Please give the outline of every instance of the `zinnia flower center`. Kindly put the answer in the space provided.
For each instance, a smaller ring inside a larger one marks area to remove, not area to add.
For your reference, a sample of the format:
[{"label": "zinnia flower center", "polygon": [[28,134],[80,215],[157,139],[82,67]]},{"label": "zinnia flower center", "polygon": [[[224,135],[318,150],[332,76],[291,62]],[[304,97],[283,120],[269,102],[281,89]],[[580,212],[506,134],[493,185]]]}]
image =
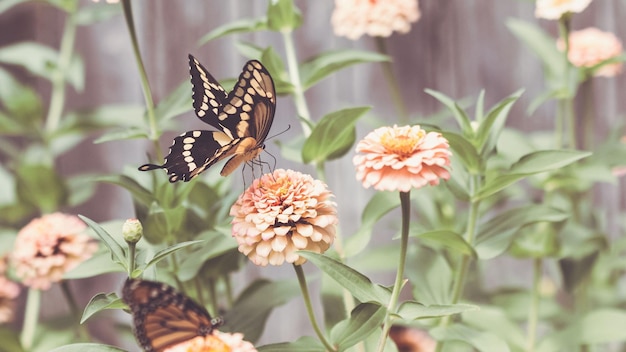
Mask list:
[{"label": "zinnia flower center", "polygon": [[389,132],[385,132],[381,137],[380,141],[381,143],[387,151],[403,156],[407,156],[412,154],[425,135],[424,131],[420,131],[417,135],[413,136],[402,135],[398,136],[397,135],[393,135]]}]

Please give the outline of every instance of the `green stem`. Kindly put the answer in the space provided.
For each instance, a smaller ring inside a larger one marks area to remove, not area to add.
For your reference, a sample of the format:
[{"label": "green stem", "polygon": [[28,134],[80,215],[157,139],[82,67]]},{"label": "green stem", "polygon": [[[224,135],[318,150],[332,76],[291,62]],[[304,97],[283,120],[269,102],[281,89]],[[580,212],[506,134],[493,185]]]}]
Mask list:
[{"label": "green stem", "polygon": [[[573,92],[568,93],[566,97],[561,99],[561,103],[559,105],[561,119],[565,120],[561,122],[561,129],[563,129],[563,122],[567,121],[567,126],[568,146],[571,148],[576,148],[576,129],[575,116],[573,106]],[[569,41],[570,21],[570,15],[566,14],[559,19],[559,34],[565,45],[565,49],[563,53],[563,69],[564,89],[569,92],[571,85],[570,69],[571,65],[568,56],[570,45]],[[563,144],[561,138],[561,145],[557,146],[562,148]]]},{"label": "green stem", "polygon": [[28,289],[28,291],[21,337],[22,348],[26,351],[31,350],[34,340],[35,333],[37,325],[41,301],[41,291],[36,289]]},{"label": "green stem", "polygon": [[89,333],[85,325],[80,324],[80,320],[82,315],[75,298],[69,286],[69,282],[64,280],[60,282],[60,287],[70,309],[70,314],[74,317],[75,321],[79,322],[78,327],[77,333],[80,338],[84,341],[89,341],[90,339]]},{"label": "green stem", "polygon": [[533,263],[533,282],[531,294],[531,301],[527,325],[527,352],[534,352],[535,348],[536,336],[539,312],[540,292],[540,287],[543,263],[542,258],[534,258]]},{"label": "green stem", "polygon": [[326,338],[322,331],[317,323],[314,313],[306,282],[306,278],[303,271],[301,265],[297,265],[293,264],[303,297],[307,312],[313,328],[319,339],[328,351],[337,351]]},{"label": "green stem", "polygon": [[594,147],[595,125],[593,119],[594,104],[593,83],[593,79],[589,79],[582,85],[581,90],[583,105],[582,111],[583,111],[583,142],[582,148],[586,150],[592,150]]},{"label": "green stem", "polygon": [[76,34],[77,25],[76,21],[77,7],[78,1],[70,2],[72,7],[68,12],[68,17],[65,24],[60,45],[58,65],[51,75],[52,88],[48,112],[46,119],[45,129],[48,135],[57,129],[61,119],[65,104],[65,93],[66,75],[72,59]]},{"label": "green stem", "polygon": [[325,183],[327,182],[326,180],[325,163],[323,162],[317,162],[315,165],[318,179]]},{"label": "green stem", "polygon": [[150,129],[149,139],[154,143],[157,159],[164,159],[158,143],[160,132],[157,125],[154,109],[154,103],[145,67],[142,59],[135,28],[131,4],[131,0],[122,0],[123,11],[129,33],[134,54],[140,77],[142,90],[146,106],[149,127]]},{"label": "green stem", "polygon": [[282,31],[283,39],[285,47],[286,57],[290,80],[294,88],[293,96],[296,109],[298,115],[301,120],[302,129],[305,137],[309,136],[311,132],[311,127],[312,123],[310,114],[304,94],[304,88],[301,83],[298,62],[297,60],[295,47],[292,36],[292,31]]},{"label": "green stem", "polygon": [[129,273],[128,271],[128,275],[130,278],[132,273],[135,269],[135,265],[136,247],[136,243],[132,242],[127,242],[129,249],[129,258],[128,256],[129,263],[128,267]]},{"label": "green stem", "polygon": [[379,341],[377,352],[381,352],[384,351],[386,341],[393,322],[393,316],[396,312],[399,296],[404,284],[404,273],[408,243],[410,219],[410,192],[400,192],[402,220],[401,235],[401,243],[398,267],[396,272],[396,276],[390,300],[388,304],[385,320]]},{"label": "green stem", "polygon": [[[452,304],[457,304],[460,300],[463,294],[464,287],[470,263],[471,263],[471,257],[467,255],[463,255],[458,268],[455,274],[452,290]],[[476,200],[471,200],[468,216],[468,222],[465,239],[472,247],[475,238],[479,213],[479,209],[480,201]],[[439,326],[446,327],[451,323],[451,316],[446,316],[441,319]],[[478,189],[478,177],[473,177],[470,191],[473,193],[475,189]],[[435,351],[438,352],[442,350],[444,343],[443,341],[437,343]]]},{"label": "green stem", "polygon": [[[389,87],[392,100],[399,116],[399,123],[403,125],[408,124],[408,115],[406,106],[404,102],[399,84],[394,73],[391,61],[382,62],[383,73]],[[379,53],[389,56],[386,44],[386,39],[382,37],[375,37],[376,46]]]},{"label": "green stem", "polygon": [[227,300],[229,307],[232,307],[234,303],[233,291],[231,277],[230,275],[223,275],[223,279],[225,286]]}]

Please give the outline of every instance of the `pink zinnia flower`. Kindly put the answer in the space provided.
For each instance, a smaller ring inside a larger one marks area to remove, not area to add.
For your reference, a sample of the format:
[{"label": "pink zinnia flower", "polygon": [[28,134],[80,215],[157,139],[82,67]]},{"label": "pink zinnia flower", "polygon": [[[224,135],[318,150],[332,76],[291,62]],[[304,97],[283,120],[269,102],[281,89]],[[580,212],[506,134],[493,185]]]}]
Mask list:
[{"label": "pink zinnia flower", "polygon": [[167,348],[163,352],[258,352],[250,342],[243,340],[243,335],[239,333],[232,334],[230,333],[225,333],[214,330],[211,335],[203,336],[198,336],[189,340]]},{"label": "pink zinnia flower", "polygon": [[[622,54],[623,47],[621,42],[613,33],[605,32],[593,27],[585,29],[571,32],[569,36],[569,46],[568,59],[574,66],[581,67],[591,67],[605,60],[613,58]],[[616,75],[622,71],[622,62],[620,62],[604,65],[597,70],[594,75],[599,76],[611,77]],[[565,42],[560,38],[557,42],[558,50],[565,51]]]},{"label": "pink zinnia flower", "polygon": [[425,331],[411,327],[393,326],[389,334],[390,337],[394,342],[400,351],[423,352],[434,352],[437,344],[435,340]]},{"label": "pink zinnia flower", "polygon": [[322,253],[328,249],[334,240],[337,221],[335,203],[330,200],[333,196],[324,183],[307,175],[291,170],[277,169],[273,173],[264,175],[258,179],[242,194],[231,208],[230,215],[235,217],[232,221],[232,233],[239,245],[238,250],[248,256],[253,263],[260,266],[273,265],[280,265],[286,262],[298,265],[304,263],[305,259],[295,253],[299,250],[306,250]]},{"label": "pink zinnia flower", "polygon": [[6,272],[6,257],[2,257],[4,258],[0,258],[0,324],[5,323],[12,321],[14,314],[15,304],[14,300],[19,294],[19,286],[15,283],[11,281],[5,276]]},{"label": "pink zinnia flower", "polygon": [[18,232],[12,257],[12,261],[16,271],[16,275],[21,278],[24,284],[32,288],[45,290],[49,288],[52,282],[57,282],[61,280],[64,274],[92,256],[97,249],[97,244],[91,241],[90,237],[82,233],[86,229],[86,225],[76,216],[59,213],[52,213],[33,220]]},{"label": "pink zinnia flower", "polygon": [[402,33],[408,33],[411,27],[411,23],[416,22],[420,16],[417,0],[335,0],[335,7],[331,21],[336,35],[340,36],[344,36],[350,39],[355,40],[364,34],[371,36],[388,37],[395,31]]},{"label": "pink zinnia flower", "polygon": [[535,17],[552,20],[557,20],[567,13],[579,13],[586,9],[592,0],[537,0],[536,4]]},{"label": "pink zinnia flower", "polygon": [[439,133],[425,131],[418,126],[410,126],[398,127],[394,125],[393,127],[381,127],[370,133],[357,144],[356,151],[363,154],[354,156],[353,162],[357,168],[357,178],[367,189],[371,186],[380,191],[396,191],[407,192],[412,188],[420,188],[426,185],[438,185],[440,178],[449,179],[450,175],[446,167],[450,165],[450,153],[448,141]]}]

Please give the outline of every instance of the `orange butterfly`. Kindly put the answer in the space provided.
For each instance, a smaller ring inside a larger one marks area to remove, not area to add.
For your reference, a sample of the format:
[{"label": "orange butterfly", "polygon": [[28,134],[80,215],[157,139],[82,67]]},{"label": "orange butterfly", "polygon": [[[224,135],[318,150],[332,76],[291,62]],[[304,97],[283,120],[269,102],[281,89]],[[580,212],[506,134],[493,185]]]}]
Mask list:
[{"label": "orange butterfly", "polygon": [[162,352],[167,348],[198,336],[205,336],[211,334],[214,328],[222,324],[222,319],[218,317],[212,318],[206,309],[172,287],[163,283],[145,280],[133,279],[128,279],[123,286],[122,299],[128,305],[133,316],[134,328],[134,333],[138,342],[146,352]]}]

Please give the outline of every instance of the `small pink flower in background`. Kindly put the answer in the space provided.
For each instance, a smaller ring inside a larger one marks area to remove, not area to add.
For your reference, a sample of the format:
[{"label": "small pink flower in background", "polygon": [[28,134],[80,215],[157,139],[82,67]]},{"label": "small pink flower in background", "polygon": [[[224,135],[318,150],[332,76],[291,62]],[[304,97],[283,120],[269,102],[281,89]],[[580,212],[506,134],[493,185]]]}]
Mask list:
[{"label": "small pink flower in background", "polygon": [[436,348],[436,341],[425,331],[412,327],[392,326],[389,335],[396,345],[399,351],[424,352],[434,352]]},{"label": "small pink flower in background", "polygon": [[592,0],[537,0],[536,4],[535,17],[552,20],[557,20],[567,13],[579,13],[586,9]]},{"label": "small pink flower in background", "polygon": [[[110,4],[119,3],[120,0],[105,0],[106,3]],[[101,1],[99,0],[92,0],[92,1],[97,3]]]},{"label": "small pink flower in background", "polygon": [[14,300],[19,294],[20,290],[18,284],[11,281],[6,277],[6,267],[7,269],[6,261],[7,257],[2,257],[0,260],[0,324],[6,323],[12,321],[14,315],[14,311],[15,307]]},{"label": "small pink flower in background", "polygon": [[[569,61],[576,67],[591,67],[605,60],[613,58],[622,54],[623,47],[621,42],[613,33],[605,32],[593,27],[585,29],[571,32],[569,36],[569,44],[570,46],[568,56]],[[611,77],[616,75],[622,71],[622,62],[611,63],[604,65],[597,70],[594,75],[599,76]],[[560,38],[557,42],[558,50],[565,51],[565,42]]]},{"label": "small pink flower in background", "polygon": [[307,261],[295,253],[299,250],[306,250],[322,253],[326,251],[334,241],[337,220],[335,203],[331,200],[333,196],[324,183],[307,175],[291,170],[277,169],[273,173],[264,175],[258,179],[242,194],[231,208],[230,215],[234,217],[233,222],[232,233],[239,245],[238,250],[248,256],[253,263],[260,266],[273,265],[280,265],[285,262],[299,265]]},{"label": "small pink flower in background", "polygon": [[335,0],[335,8],[331,20],[336,35],[340,36],[344,36],[355,41],[364,34],[371,36],[388,37],[395,31],[402,33],[408,33],[411,27],[411,23],[415,22],[420,18],[420,14],[417,0]]},{"label": "small pink flower in background", "polygon": [[17,276],[22,279],[23,283],[31,288],[45,290],[49,288],[51,283],[60,281],[65,273],[92,256],[97,249],[97,244],[91,241],[90,237],[82,233],[86,229],[86,225],[76,216],[59,213],[52,213],[33,220],[18,232],[12,256],[12,263],[15,268]]},{"label": "small pink flower in background", "polygon": [[396,191],[407,192],[412,188],[420,188],[427,185],[438,185],[440,179],[449,179],[450,175],[446,167],[450,165],[450,159],[451,154],[448,142],[440,133],[423,131],[418,125],[398,127],[394,125],[393,127],[382,127],[371,132],[357,144],[356,151],[361,154],[354,157],[353,161],[357,169],[357,178],[367,189],[371,186],[380,191]]},{"label": "small pink flower in background", "polygon": [[211,335],[203,336],[198,336],[189,340],[167,348],[163,352],[258,352],[250,342],[243,340],[243,335],[239,333],[232,334],[220,332],[214,329]]},{"label": "small pink flower in background", "polygon": [[616,177],[622,177],[626,175],[626,166],[617,166],[612,169],[612,174]]}]

